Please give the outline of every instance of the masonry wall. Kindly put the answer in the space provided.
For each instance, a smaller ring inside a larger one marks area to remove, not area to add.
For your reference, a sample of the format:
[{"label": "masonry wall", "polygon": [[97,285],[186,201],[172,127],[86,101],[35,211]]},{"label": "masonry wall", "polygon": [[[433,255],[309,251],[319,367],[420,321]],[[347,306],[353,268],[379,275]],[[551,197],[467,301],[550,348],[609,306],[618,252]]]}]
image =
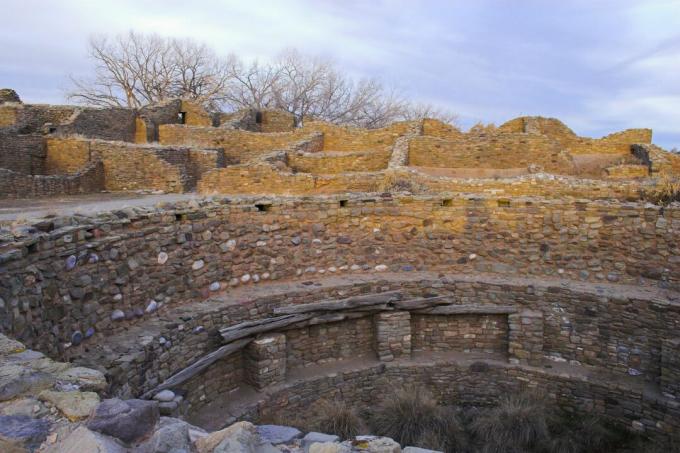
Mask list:
[{"label": "masonry wall", "polygon": [[356,151],[379,150],[389,150],[394,144],[397,138],[405,134],[410,131],[414,124],[411,122],[402,122],[394,123],[386,127],[378,129],[366,129],[351,127],[344,127],[322,122],[308,122],[304,124],[303,131],[307,132],[312,131],[324,133],[323,151]]},{"label": "masonry wall", "polygon": [[264,133],[281,132],[286,132],[294,130],[295,126],[295,117],[288,112],[280,110],[261,110],[262,120],[260,127],[260,131]]},{"label": "masonry wall", "polygon": [[487,315],[463,314],[461,315],[416,315],[411,317],[412,346],[415,351],[433,351],[438,352],[447,351],[493,353],[507,355],[508,349],[508,315]]},{"label": "masonry wall", "polygon": [[288,152],[288,164],[294,171],[315,174],[332,174],[348,172],[361,172],[376,171],[386,169],[391,155],[390,151],[365,151],[363,152],[314,152],[310,153],[294,152]]},{"label": "masonry wall", "polygon": [[198,184],[198,192],[205,194],[219,193],[224,194],[275,194],[293,195],[353,192],[373,192],[379,190],[384,176],[377,173],[350,173],[319,175],[314,175],[307,173],[293,173],[289,171],[282,171],[265,163],[257,165],[242,165],[216,169],[205,174]]},{"label": "masonry wall", "polygon": [[178,99],[173,100],[143,107],[138,111],[138,115],[136,119],[135,143],[143,143],[158,142],[158,128],[160,124],[175,124],[179,123],[179,113],[181,110],[182,101]]},{"label": "masonry wall", "polygon": [[23,134],[29,134],[43,131],[43,127],[47,122],[54,126],[69,121],[79,109],[74,106],[45,105],[35,104],[20,104],[14,103],[0,105],[0,127],[11,127]]},{"label": "masonry wall", "polygon": [[304,138],[307,134],[299,130],[288,132],[265,134],[231,129],[197,127],[179,125],[160,125],[159,130],[159,142],[164,145],[185,145],[209,148],[223,148],[227,159],[236,162],[244,163],[276,150],[285,149]]},{"label": "masonry wall", "polygon": [[114,191],[137,190],[162,190],[168,192],[183,192],[190,178],[186,170],[189,159],[189,150],[185,148],[166,148],[154,146],[133,145],[128,143],[96,140],[86,140],[75,138],[53,138],[47,141],[49,162],[54,165],[50,170],[56,173],[64,172],[78,165],[87,155],[89,159],[98,159],[102,161],[104,170],[104,189]]},{"label": "masonry wall", "polygon": [[330,376],[320,376],[298,381],[268,393],[266,397],[242,409],[241,417],[255,421],[271,419],[299,419],[301,414],[310,414],[318,400],[341,400],[356,408],[372,406],[391,396],[396,388],[412,385],[423,386],[432,392],[441,404],[458,405],[493,406],[503,396],[537,388],[543,390],[552,397],[559,406],[577,415],[586,414],[597,415],[624,429],[631,429],[634,422],[643,428],[646,435],[660,442],[668,442],[670,435],[679,428],[680,412],[676,404],[667,400],[660,400],[643,392],[641,388],[633,388],[596,379],[581,379],[575,376],[561,375],[547,371],[495,364],[479,369],[441,361],[433,363],[381,365],[346,371]]},{"label": "masonry wall", "polygon": [[1,168],[28,175],[45,173],[45,148],[43,136],[39,134],[18,135],[15,130],[4,130],[0,129],[0,168]]},{"label": "masonry wall", "polygon": [[288,368],[303,367],[350,359],[365,357],[375,358],[373,322],[369,316],[360,319],[316,325],[300,329],[293,329],[286,332],[287,364]]},{"label": "masonry wall", "polygon": [[538,165],[548,172],[560,174],[574,174],[574,165],[569,156],[555,143],[543,136],[524,134],[500,134],[492,136],[469,134],[462,138],[454,140],[446,140],[434,137],[422,136],[411,139],[409,143],[409,165],[425,167],[474,168],[493,168],[497,169],[526,168],[532,165]]},{"label": "masonry wall", "polygon": [[447,139],[457,139],[463,136],[463,133],[456,127],[438,120],[427,118],[423,120],[422,127],[422,135],[428,136],[432,136]]},{"label": "masonry wall", "polygon": [[80,109],[67,121],[56,127],[56,133],[62,135],[68,135],[77,134],[86,137],[107,140],[113,140],[129,142],[134,142],[135,138],[135,129],[136,111],[132,109],[118,108],[104,108],[100,109],[90,108],[85,109]]},{"label": "masonry wall", "polygon": [[[139,217],[108,218],[102,223],[58,228],[40,240],[2,244],[1,269],[7,276],[0,283],[0,296],[4,302],[1,320],[3,330],[44,351],[60,355],[74,329],[119,332],[136,321],[135,310],[143,312],[152,299],[171,306],[208,295],[211,283],[239,286],[248,281],[314,276],[353,269],[371,271],[381,264],[395,272],[444,269],[448,272],[480,273],[489,272],[509,276],[556,277],[599,282],[649,282],[677,288],[680,281],[680,263],[677,236],[680,214],[676,208],[659,209],[640,204],[603,202],[571,203],[533,199],[530,204],[503,207],[480,200],[453,199],[445,207],[439,197],[367,198],[348,197],[342,206],[338,197],[312,201],[280,200],[261,211],[256,205],[261,199],[210,203],[200,208],[179,207],[175,210],[141,211]],[[561,324],[566,315],[545,318],[546,330],[556,340],[546,340],[546,351],[554,350],[568,359],[596,362],[604,357],[618,357],[617,347],[653,341],[650,332],[675,320],[654,310],[641,313],[634,300],[620,303],[637,312],[635,317],[614,320],[590,315],[611,312],[624,317],[627,308],[611,309],[609,301],[581,297],[572,309],[581,326],[574,328]],[[586,349],[581,341],[588,332],[612,332],[619,328],[621,343],[591,342]],[[620,371],[636,365],[635,359],[621,356]],[[127,321],[114,320],[115,310],[132,313]],[[640,355],[641,366],[654,362],[653,355]],[[168,263],[159,264],[158,253],[168,253]],[[520,304],[532,296],[522,293]],[[498,298],[508,297],[499,289]],[[654,354],[651,345],[645,354]]]},{"label": "masonry wall", "polygon": [[45,168],[47,174],[63,174],[75,172],[86,165],[92,159],[91,150],[91,142],[84,140],[78,140],[48,137],[46,141],[46,149]]},{"label": "masonry wall", "polygon": [[185,125],[189,126],[212,127],[213,125],[213,119],[200,104],[190,101],[182,100],[180,110],[185,113]]},{"label": "masonry wall", "polygon": [[72,195],[102,191],[104,187],[104,173],[102,164],[98,162],[90,162],[75,172],[65,175],[30,175],[0,168],[0,197],[13,198],[35,198],[65,195]]}]

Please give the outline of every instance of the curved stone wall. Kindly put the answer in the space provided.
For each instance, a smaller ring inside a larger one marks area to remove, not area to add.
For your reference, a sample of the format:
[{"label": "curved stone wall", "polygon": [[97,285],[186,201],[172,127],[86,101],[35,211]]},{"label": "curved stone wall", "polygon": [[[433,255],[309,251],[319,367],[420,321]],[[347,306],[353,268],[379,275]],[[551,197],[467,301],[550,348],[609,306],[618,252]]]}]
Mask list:
[{"label": "curved stone wall", "polygon": [[63,219],[49,219],[2,244],[1,267],[5,274],[0,291],[3,329],[29,345],[59,356],[77,332],[112,333],[149,317],[159,305],[175,305],[207,296],[213,291],[270,280],[328,274],[442,269],[448,272],[489,272],[515,276],[568,277],[575,280],[639,283],[677,288],[680,280],[680,253],[677,240],[680,210],[633,203],[562,201],[517,198],[510,201],[484,198],[376,197],[263,199],[244,198],[184,204],[162,208],[118,211],[103,217],[71,219],[71,225]]}]

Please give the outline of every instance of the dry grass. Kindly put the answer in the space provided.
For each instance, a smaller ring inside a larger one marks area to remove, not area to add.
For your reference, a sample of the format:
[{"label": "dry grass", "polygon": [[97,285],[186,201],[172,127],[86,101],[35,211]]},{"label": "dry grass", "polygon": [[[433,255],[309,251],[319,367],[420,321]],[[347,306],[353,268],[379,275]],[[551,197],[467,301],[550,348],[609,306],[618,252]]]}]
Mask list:
[{"label": "dry grass", "polygon": [[320,432],[334,434],[338,436],[342,439],[349,439],[361,433],[364,423],[356,410],[348,405],[343,401],[331,401],[323,400],[317,403],[313,425],[315,430]]},{"label": "dry grass", "polygon": [[420,387],[413,386],[401,389],[397,391],[378,406],[369,416],[369,423],[374,433],[392,438],[404,446],[415,446],[449,452],[459,451],[466,446],[467,442],[466,436],[456,412],[451,408],[438,406],[436,401],[427,391]]},{"label": "dry grass", "polygon": [[518,453],[537,452],[551,443],[550,424],[554,417],[544,398],[527,393],[521,393],[511,395],[501,400],[498,406],[487,410],[479,414],[471,423],[472,432],[483,444],[480,452],[487,453]]},{"label": "dry grass", "polygon": [[641,198],[644,200],[660,206],[666,206],[675,201],[680,201],[680,180],[672,177],[665,175],[657,180],[656,184],[652,187],[642,189],[641,194]]}]

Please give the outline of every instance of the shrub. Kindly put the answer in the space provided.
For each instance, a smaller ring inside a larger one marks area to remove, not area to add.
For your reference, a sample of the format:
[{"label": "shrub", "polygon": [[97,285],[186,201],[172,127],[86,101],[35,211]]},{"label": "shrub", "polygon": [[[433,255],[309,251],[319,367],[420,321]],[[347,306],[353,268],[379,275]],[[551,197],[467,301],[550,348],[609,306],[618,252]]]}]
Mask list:
[{"label": "shrub", "polygon": [[556,420],[552,429],[552,437],[548,451],[552,453],[589,453],[617,451],[617,447],[629,441],[629,435],[603,421],[600,417],[580,414],[576,415],[569,414]]},{"label": "shrub", "polygon": [[481,449],[482,453],[518,453],[537,452],[549,445],[551,439],[549,427],[554,416],[544,399],[527,393],[521,393],[512,395],[502,399],[498,406],[486,410],[473,420],[471,424],[472,431],[482,444]]},{"label": "shrub", "polygon": [[315,411],[315,418],[312,424],[315,430],[325,433],[335,434],[343,439],[349,439],[359,434],[364,424],[362,420],[354,409],[342,401],[332,401],[322,400],[317,403]]},{"label": "shrub", "polygon": [[659,179],[653,187],[646,188],[642,190],[641,195],[642,199],[657,205],[666,206],[675,201],[680,201],[680,180],[672,178],[668,176],[664,176]]},{"label": "shrub", "polygon": [[458,451],[466,446],[466,437],[460,421],[454,409],[438,406],[436,400],[422,387],[410,386],[399,390],[376,407],[372,413],[368,415],[372,431],[376,434],[392,438],[404,446],[415,446],[451,452]]}]

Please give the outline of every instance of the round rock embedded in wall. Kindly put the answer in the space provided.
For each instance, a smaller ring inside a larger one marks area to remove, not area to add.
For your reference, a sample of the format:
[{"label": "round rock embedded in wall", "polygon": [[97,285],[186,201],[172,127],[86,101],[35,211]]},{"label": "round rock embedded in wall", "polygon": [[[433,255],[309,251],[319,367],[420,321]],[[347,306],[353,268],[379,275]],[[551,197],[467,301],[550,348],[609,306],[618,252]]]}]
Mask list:
[{"label": "round rock embedded in wall", "polygon": [[202,260],[196,260],[192,265],[192,269],[194,270],[198,270],[204,267],[204,261]]},{"label": "round rock embedded in wall", "polygon": [[116,321],[121,320],[125,318],[125,314],[122,310],[116,309],[118,310],[114,310],[111,314],[111,320]]},{"label": "round rock embedded in wall", "polygon": [[71,270],[76,267],[77,259],[75,255],[71,255],[69,256],[68,256],[65,262],[65,267],[67,270]]},{"label": "round rock embedded in wall", "polygon": [[146,313],[152,313],[156,311],[158,307],[158,303],[154,300],[151,300],[145,309]]},{"label": "round rock embedded in wall", "polygon": [[157,263],[162,265],[166,263],[168,259],[168,254],[165,252],[159,252],[157,260],[159,262]]},{"label": "round rock embedded in wall", "polygon": [[83,339],[83,335],[81,331],[76,331],[72,333],[71,342],[73,346],[77,346],[81,343]]}]

